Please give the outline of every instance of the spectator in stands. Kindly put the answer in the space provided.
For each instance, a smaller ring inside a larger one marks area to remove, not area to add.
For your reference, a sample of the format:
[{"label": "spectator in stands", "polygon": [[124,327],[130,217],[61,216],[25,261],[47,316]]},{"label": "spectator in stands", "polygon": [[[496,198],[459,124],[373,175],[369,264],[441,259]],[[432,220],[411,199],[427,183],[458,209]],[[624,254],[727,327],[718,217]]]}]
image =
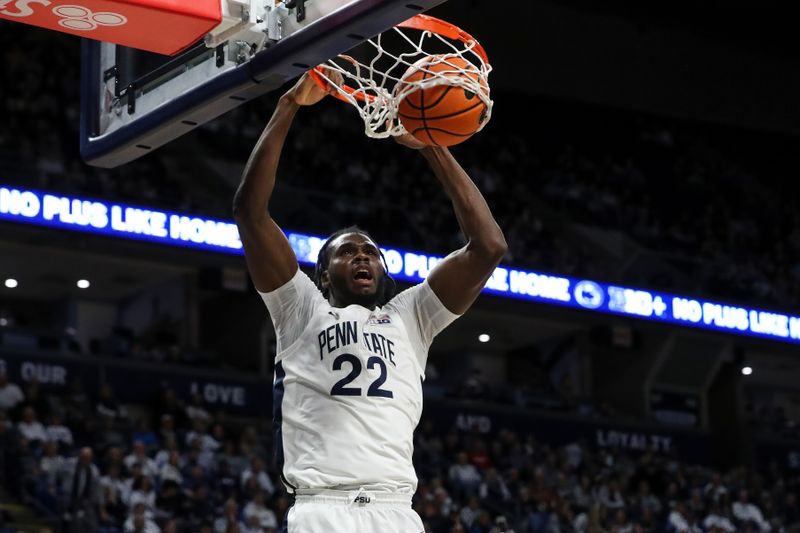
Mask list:
[{"label": "spectator in stands", "polygon": [[143,475],[139,475],[134,478],[131,488],[132,489],[128,501],[132,513],[139,504],[144,505],[145,513],[149,519],[155,517],[155,506],[156,496],[153,490],[150,477]]},{"label": "spectator in stands", "polygon": [[203,447],[203,438],[200,436],[196,436],[189,442],[190,447],[187,453],[186,464],[199,464],[207,472],[213,470],[215,458],[213,452]]},{"label": "spectator in stands", "polygon": [[62,417],[57,413],[55,413],[50,416],[49,424],[45,429],[48,439],[49,440],[54,442],[63,450],[70,450],[74,443],[72,430],[62,423]]},{"label": "spectator in stands", "polygon": [[104,417],[105,417],[114,421],[127,419],[127,411],[120,405],[118,403],[114,397],[112,387],[107,383],[103,383],[100,387],[98,399],[96,405],[96,412]]},{"label": "spectator in stands", "polygon": [[181,471],[181,460],[180,453],[176,450],[170,451],[168,462],[162,466],[159,472],[158,478],[162,484],[168,481],[172,481],[178,485],[182,485],[183,481],[183,477]]},{"label": "spectator in stands", "polygon": [[124,454],[122,448],[117,446],[113,446],[108,448],[107,448],[104,455],[103,464],[106,469],[107,470],[116,465],[119,473],[125,471]]},{"label": "spectator in stands", "polygon": [[250,466],[243,471],[241,477],[241,484],[242,490],[246,489],[251,478],[255,480],[256,486],[270,497],[275,492],[275,488],[272,482],[264,468],[264,462],[259,456],[253,456],[251,459]]},{"label": "spectator in stands", "polygon": [[709,514],[703,519],[703,527],[710,533],[732,533],[736,531],[736,528],[730,518],[730,512],[723,507],[719,502],[714,502],[711,507]]},{"label": "spectator in stands", "polygon": [[159,426],[158,437],[162,445],[170,441],[177,442],[178,438],[176,431],[174,420],[173,416],[167,413],[160,415],[159,422]]},{"label": "spectator in stands", "polygon": [[165,516],[169,518],[174,518],[184,515],[184,509],[185,497],[180,485],[170,480],[165,480],[162,484],[156,500],[157,509]]},{"label": "spectator in stands", "polygon": [[684,503],[681,501],[675,501],[672,509],[669,514],[667,523],[670,530],[679,533],[694,533],[694,528],[692,528]]},{"label": "spectator in stands", "polygon": [[233,533],[241,531],[245,526],[239,518],[238,505],[234,499],[230,499],[225,502],[222,516],[219,516],[214,522],[214,533]]},{"label": "spectator in stands", "polygon": [[187,418],[193,421],[196,419],[201,419],[207,422],[211,420],[211,414],[206,410],[202,394],[198,391],[193,391],[191,394],[191,401],[186,407],[186,414]]},{"label": "spectator in stands", "polygon": [[138,463],[141,467],[141,473],[149,478],[154,479],[158,476],[159,470],[155,461],[147,455],[147,450],[143,441],[138,440],[133,442],[132,448],[132,452],[124,458],[124,464],[127,470],[132,471],[134,463]]},{"label": "spectator in stands", "polygon": [[249,457],[255,455],[263,458],[269,454],[266,448],[259,439],[257,431],[255,427],[249,425],[244,428],[240,438],[239,451],[243,454]]},{"label": "spectator in stands", "polygon": [[237,486],[239,482],[239,477],[244,470],[249,466],[249,459],[237,446],[233,440],[229,440],[224,443],[221,451],[217,452],[217,456],[219,460],[225,460],[227,463],[231,474],[237,477]]},{"label": "spectator in stands", "polygon": [[116,424],[113,418],[106,416],[102,416],[86,420],[85,426],[89,433],[94,439],[94,447],[99,450],[103,450],[111,448],[121,448],[126,445],[127,440],[127,436],[123,426]]},{"label": "spectator in stands", "polygon": [[501,507],[511,499],[511,494],[505,482],[495,468],[488,468],[479,488],[478,494],[482,500],[488,500]]},{"label": "spectator in stands", "polygon": [[18,431],[33,445],[37,447],[49,439],[43,425],[38,421],[36,413],[33,407],[28,406],[23,409],[22,418],[17,425]]},{"label": "spectator in stands", "polygon": [[481,511],[480,502],[476,496],[469,496],[467,505],[461,508],[459,514],[459,518],[461,522],[468,531],[471,528],[473,523],[477,518]]},{"label": "spectator in stands", "polygon": [[452,465],[449,470],[448,475],[449,480],[453,483],[459,496],[464,495],[471,495],[476,493],[482,480],[480,473],[474,465],[468,462],[468,453],[462,452],[457,455],[456,464]]},{"label": "spectator in stands", "polygon": [[192,491],[187,492],[187,499],[185,505],[185,515],[191,523],[200,524],[206,522],[213,522],[214,514],[216,507],[210,504],[212,501],[212,493],[208,484],[201,484]]},{"label": "spectator in stands", "polygon": [[101,521],[107,525],[113,525],[121,523],[125,518],[128,513],[128,505],[130,490],[128,486],[120,476],[120,468],[118,464],[111,463],[106,469],[106,474],[100,478],[100,484],[102,493],[101,512],[100,511]]},{"label": "spectator in stands", "polygon": [[759,507],[749,501],[749,492],[745,489],[740,489],[738,499],[732,505],[732,514],[737,521],[744,526],[753,525],[763,532],[771,531],[770,525],[765,519]]},{"label": "spectator in stands", "polygon": [[63,479],[62,492],[67,496],[65,520],[71,525],[69,530],[78,533],[85,531],[94,531],[98,525],[98,513],[102,498],[99,471],[93,463],[93,453],[91,448],[85,447],[79,450],[78,456],[67,462]]},{"label": "spectator in stands", "polygon": [[160,530],[157,525],[152,519],[149,514],[145,504],[139,501],[133,508],[128,518],[125,522],[123,527],[124,533],[160,533]]},{"label": "spectator in stands", "polygon": [[784,498],[782,512],[784,525],[789,529],[797,529],[800,524],[800,506],[798,503],[797,493],[793,492],[788,492]]},{"label": "spectator in stands", "polygon": [[25,399],[24,395],[19,386],[9,381],[8,378],[7,373],[4,367],[0,367],[0,410],[11,411],[20,403]]},{"label": "spectator in stands", "polygon": [[591,481],[588,475],[585,474],[580,477],[580,482],[574,485],[571,494],[566,495],[576,507],[583,509],[588,509],[593,501],[593,489],[591,485]]},{"label": "spectator in stands", "polygon": [[67,395],[62,398],[62,412],[65,417],[65,421],[74,434],[84,433],[87,418],[92,414],[94,410],[82,382],[79,378],[72,378],[69,383],[69,391]]},{"label": "spectator in stands", "polygon": [[164,385],[160,390],[157,400],[153,410],[156,416],[156,422],[161,428],[166,414],[170,417],[169,430],[173,431],[177,428],[183,427],[186,419],[186,409],[172,388]]},{"label": "spectator in stands", "polygon": [[46,440],[42,448],[42,454],[39,460],[39,470],[44,477],[47,485],[51,486],[55,489],[59,477],[64,471],[66,464],[66,460],[59,452],[58,446],[56,442],[52,440]]},{"label": "spectator in stands", "polygon": [[636,502],[640,508],[647,508],[657,515],[661,513],[662,509],[662,505],[660,500],[656,496],[651,493],[649,483],[645,480],[641,480],[638,487],[638,492],[636,496]]},{"label": "spectator in stands", "polygon": [[218,462],[216,473],[216,478],[215,491],[220,494],[222,498],[226,500],[230,498],[237,498],[239,491],[239,478],[231,469],[229,463],[225,458],[221,458]]},{"label": "spectator in stands", "polygon": [[160,471],[163,466],[169,462],[170,455],[174,452],[180,452],[177,441],[174,437],[170,436],[163,441],[163,447],[157,451],[153,459]]},{"label": "spectator in stands", "polygon": [[191,465],[187,464],[184,467],[182,474],[184,488],[187,492],[191,493],[208,484],[206,472],[203,467],[197,464]]},{"label": "spectator in stands", "polygon": [[[244,507],[243,512],[245,520],[249,527],[256,525],[266,530],[273,529],[277,529],[278,525],[275,513],[267,507],[264,501],[264,493],[258,489],[254,494],[252,500]],[[252,523],[251,518],[255,518],[255,524]]]},{"label": "spectator in stands", "polygon": [[634,525],[629,521],[627,514],[623,508],[618,508],[614,514],[614,520],[610,528],[612,532],[617,533],[633,533],[634,529]]},{"label": "spectator in stands", "polygon": [[191,446],[194,439],[199,439],[201,449],[206,452],[216,452],[222,443],[213,437],[208,431],[208,427],[209,419],[199,416],[194,417],[189,417],[192,424],[192,430],[186,434],[186,445]]},{"label": "spectator in stands", "polygon": [[48,403],[42,394],[39,383],[34,377],[26,384],[24,393],[25,399],[18,407],[22,412],[27,407],[32,407],[37,414],[38,417],[42,419],[47,419],[49,415],[50,407]]},{"label": "spectator in stands", "polygon": [[226,433],[225,426],[221,423],[217,423],[213,424],[210,434],[210,440],[205,444],[206,448],[214,452],[219,451],[222,447],[226,439]]},{"label": "spectator in stands", "polygon": [[605,508],[612,510],[623,509],[625,506],[625,502],[620,491],[618,481],[615,477],[606,482],[601,485],[597,493],[597,499]]},{"label": "spectator in stands", "polygon": [[494,525],[490,531],[490,533],[515,533],[514,529],[509,526],[508,521],[505,516],[500,515],[495,518]]}]

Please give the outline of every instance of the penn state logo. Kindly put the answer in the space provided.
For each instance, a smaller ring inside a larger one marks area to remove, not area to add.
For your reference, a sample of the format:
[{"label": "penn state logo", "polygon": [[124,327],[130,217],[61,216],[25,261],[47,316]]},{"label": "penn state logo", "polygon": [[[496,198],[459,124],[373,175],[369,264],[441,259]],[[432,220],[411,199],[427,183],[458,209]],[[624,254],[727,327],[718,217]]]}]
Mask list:
[{"label": "penn state logo", "polygon": [[391,324],[391,320],[388,314],[384,314],[382,315],[375,316],[369,319],[369,324],[374,325],[384,325]]}]

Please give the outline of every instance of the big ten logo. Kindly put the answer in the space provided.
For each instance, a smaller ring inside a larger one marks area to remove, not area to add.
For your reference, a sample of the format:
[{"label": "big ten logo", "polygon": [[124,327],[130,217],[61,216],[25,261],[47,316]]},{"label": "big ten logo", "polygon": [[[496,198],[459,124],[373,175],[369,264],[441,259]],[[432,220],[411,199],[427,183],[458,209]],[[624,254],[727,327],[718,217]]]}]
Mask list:
[{"label": "big ten logo", "polygon": [[191,392],[195,393],[199,392],[207,403],[212,404],[216,404],[231,405],[241,407],[246,406],[246,392],[244,387],[240,386],[233,386],[211,383],[200,384],[196,382],[192,382],[191,387]]},{"label": "big ten logo", "polygon": [[491,429],[491,420],[488,416],[480,415],[458,414],[456,418],[456,427],[461,430],[467,431],[471,431],[476,428],[481,433],[488,433]]},{"label": "big ten logo", "polygon": [[43,385],[58,386],[67,386],[67,370],[64,366],[29,362],[23,362],[20,367],[20,375],[22,380],[26,382],[35,381]]}]

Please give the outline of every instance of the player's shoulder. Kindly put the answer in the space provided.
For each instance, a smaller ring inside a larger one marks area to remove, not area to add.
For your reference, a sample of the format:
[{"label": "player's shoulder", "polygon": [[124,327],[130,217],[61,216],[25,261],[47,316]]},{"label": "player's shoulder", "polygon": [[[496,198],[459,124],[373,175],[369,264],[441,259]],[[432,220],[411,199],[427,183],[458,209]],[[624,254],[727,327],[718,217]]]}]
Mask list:
[{"label": "player's shoulder", "polygon": [[423,302],[427,300],[429,295],[432,294],[432,290],[426,281],[403,290],[399,292],[388,301],[382,309],[389,313],[396,313],[403,314],[413,312]]},{"label": "player's shoulder", "polygon": [[293,299],[300,297],[307,297],[324,300],[322,293],[315,283],[303,270],[299,268],[292,277],[280,286],[271,291],[267,292],[258,291],[262,298],[269,304],[271,301]]},{"label": "player's shoulder", "polygon": [[381,308],[385,310],[394,310],[407,305],[407,303],[417,295],[421,289],[422,283],[421,283],[402,290],[397,293]]}]

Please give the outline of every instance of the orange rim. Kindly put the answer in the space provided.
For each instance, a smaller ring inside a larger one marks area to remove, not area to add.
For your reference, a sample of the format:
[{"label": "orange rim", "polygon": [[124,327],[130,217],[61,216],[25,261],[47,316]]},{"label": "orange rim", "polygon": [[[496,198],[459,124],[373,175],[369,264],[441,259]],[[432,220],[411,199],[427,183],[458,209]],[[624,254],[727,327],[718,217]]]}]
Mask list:
[{"label": "orange rim", "polygon": [[[398,28],[416,29],[422,31],[428,31],[448,38],[466,43],[475,43],[471,51],[480,57],[485,64],[489,64],[488,56],[480,43],[469,34],[456,26],[440,19],[423,14],[419,14],[397,25]],[[365,94],[345,84],[340,88],[354,98],[361,101],[373,101],[375,96]],[[328,83],[323,76],[321,67],[317,66],[308,71],[312,79],[323,89],[328,89]],[[342,94],[337,91],[332,95],[340,100],[349,103],[351,102]]]}]

